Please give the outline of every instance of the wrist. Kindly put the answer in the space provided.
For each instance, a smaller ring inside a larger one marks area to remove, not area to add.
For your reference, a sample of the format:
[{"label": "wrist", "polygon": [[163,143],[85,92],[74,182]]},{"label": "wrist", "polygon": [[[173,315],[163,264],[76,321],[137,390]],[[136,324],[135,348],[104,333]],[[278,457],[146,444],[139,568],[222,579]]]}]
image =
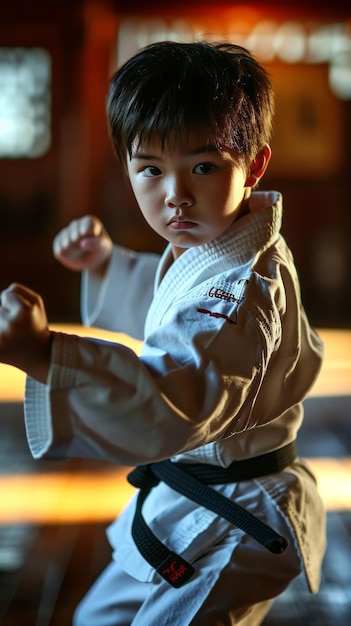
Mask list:
[{"label": "wrist", "polygon": [[105,275],[109,266],[112,254],[112,245],[111,248],[103,260],[98,265],[94,267],[89,270],[91,274],[100,279],[104,278]]},{"label": "wrist", "polygon": [[51,360],[51,352],[54,333],[48,330],[46,334],[41,339],[39,344],[33,352],[35,354],[28,362],[24,362],[20,367],[27,375],[41,383],[46,384],[50,368]]}]

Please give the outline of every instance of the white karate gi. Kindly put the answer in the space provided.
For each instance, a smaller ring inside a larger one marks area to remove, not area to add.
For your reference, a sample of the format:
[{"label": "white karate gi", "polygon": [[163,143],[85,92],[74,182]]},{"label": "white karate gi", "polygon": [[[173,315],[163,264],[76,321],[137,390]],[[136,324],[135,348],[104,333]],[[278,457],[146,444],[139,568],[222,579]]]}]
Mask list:
[{"label": "white karate gi", "polygon": [[[145,338],[140,358],[124,346],[59,334],[54,339],[50,372],[46,386],[27,378],[25,412],[28,441],[34,457],[57,458],[81,456],[106,458],[130,466],[165,459],[229,466],[230,462],[263,454],[294,441],[303,417],[302,402],[319,373],[323,345],[310,327],[300,301],[299,287],[292,256],[281,234],[282,199],[277,192],[254,192],[250,199],[250,213],[237,220],[221,237],[207,244],[188,249],[174,263],[169,245],[161,258],[151,254],[137,254],[115,246],[107,275],[102,281],[83,275],[82,304],[83,322]],[[113,550],[113,562],[78,610],[78,626],[167,626],[206,626],[239,624],[254,626],[260,623],[271,601],[303,569],[311,592],[317,592],[325,542],[325,513],[312,476],[300,459],[284,472],[240,483],[214,487],[249,510],[291,541],[283,555],[274,555],[225,520],[185,498],[162,483],[152,490],[143,507],[143,515],[158,538],[196,567],[196,573],[185,586],[175,590],[157,574],[139,553],[130,534],[135,500],[107,531]]]}]

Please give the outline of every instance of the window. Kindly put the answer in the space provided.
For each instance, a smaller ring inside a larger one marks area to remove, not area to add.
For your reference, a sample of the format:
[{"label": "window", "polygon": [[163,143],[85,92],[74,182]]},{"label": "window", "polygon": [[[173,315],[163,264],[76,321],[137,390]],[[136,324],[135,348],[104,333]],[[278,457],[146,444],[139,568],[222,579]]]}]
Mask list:
[{"label": "window", "polygon": [[51,105],[51,59],[49,54],[46,50],[39,48],[0,48],[0,158],[36,158],[45,154],[50,147],[51,137],[51,117],[50,113]]}]

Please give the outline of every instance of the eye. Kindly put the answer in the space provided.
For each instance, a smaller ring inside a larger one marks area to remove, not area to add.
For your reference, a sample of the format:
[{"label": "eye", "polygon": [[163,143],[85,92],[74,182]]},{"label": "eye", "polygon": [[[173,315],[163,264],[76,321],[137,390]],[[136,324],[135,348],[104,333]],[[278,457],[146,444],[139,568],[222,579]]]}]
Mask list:
[{"label": "eye", "polygon": [[206,162],[205,162],[197,165],[194,169],[194,173],[204,175],[208,174],[214,171],[215,167],[213,164]]},{"label": "eye", "polygon": [[160,169],[158,167],[154,166],[148,166],[143,169],[143,175],[147,177],[153,177],[160,176],[162,173]]}]

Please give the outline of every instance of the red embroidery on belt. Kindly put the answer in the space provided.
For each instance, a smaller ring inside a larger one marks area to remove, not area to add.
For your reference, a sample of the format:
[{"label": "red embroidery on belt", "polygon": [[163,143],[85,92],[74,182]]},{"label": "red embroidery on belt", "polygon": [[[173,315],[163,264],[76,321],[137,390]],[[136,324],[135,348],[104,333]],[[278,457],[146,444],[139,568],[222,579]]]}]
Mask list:
[{"label": "red embroidery on belt", "polygon": [[218,318],[222,318],[226,321],[231,324],[236,324],[236,322],[228,316],[224,314],[218,312],[214,312],[204,309],[198,308],[197,310],[199,313],[206,314],[212,317]]},{"label": "red embroidery on belt", "polygon": [[169,565],[171,566],[162,571],[162,574],[173,582],[177,581],[187,570],[185,566],[182,564],[179,565],[175,560]]},{"label": "red embroidery on belt", "polygon": [[192,576],[195,571],[194,567],[180,556],[170,551],[170,553],[157,569],[158,573],[171,585],[176,588],[178,588],[185,584]]}]

